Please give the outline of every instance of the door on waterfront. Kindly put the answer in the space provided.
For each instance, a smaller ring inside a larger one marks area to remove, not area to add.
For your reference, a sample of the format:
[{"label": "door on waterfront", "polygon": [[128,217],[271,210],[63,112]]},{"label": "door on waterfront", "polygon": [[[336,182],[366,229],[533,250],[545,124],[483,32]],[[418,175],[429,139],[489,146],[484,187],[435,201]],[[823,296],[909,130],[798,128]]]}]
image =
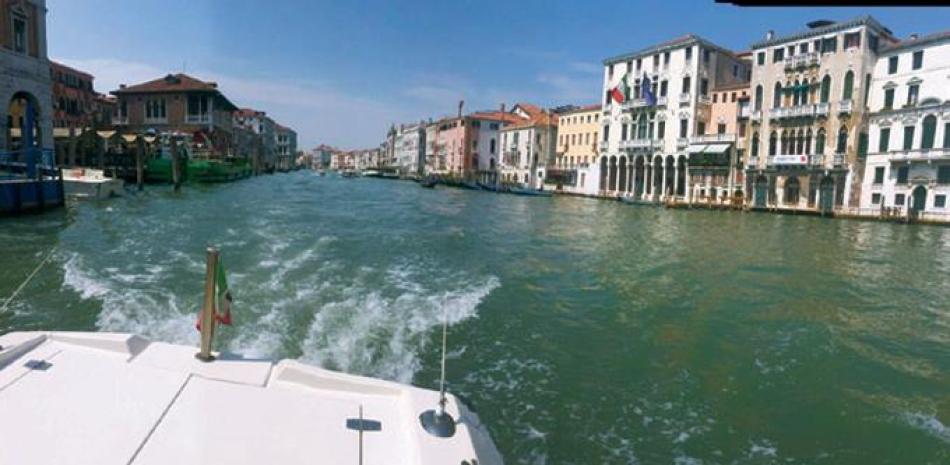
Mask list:
[{"label": "door on waterfront", "polygon": [[917,186],[912,193],[912,197],[910,209],[916,214],[924,210],[926,206],[927,191],[925,187],[921,186]]},{"label": "door on waterfront", "polygon": [[819,209],[823,212],[829,212],[833,209],[834,201],[834,180],[830,177],[824,177],[821,181],[819,187]]},{"label": "door on waterfront", "polygon": [[754,205],[757,207],[766,207],[767,199],[768,181],[765,176],[760,176],[756,178],[754,189]]}]

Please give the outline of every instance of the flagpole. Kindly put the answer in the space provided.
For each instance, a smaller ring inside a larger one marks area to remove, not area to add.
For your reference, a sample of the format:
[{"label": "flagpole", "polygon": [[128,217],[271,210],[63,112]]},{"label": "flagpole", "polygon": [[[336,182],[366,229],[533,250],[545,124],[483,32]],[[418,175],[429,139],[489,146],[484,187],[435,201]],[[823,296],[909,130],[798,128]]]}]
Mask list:
[{"label": "flagpole", "polygon": [[215,296],[216,270],[219,254],[218,249],[210,245],[207,249],[207,254],[205,288],[204,302],[199,321],[201,340],[200,350],[195,357],[202,361],[207,362],[214,360],[211,350],[215,326]]}]

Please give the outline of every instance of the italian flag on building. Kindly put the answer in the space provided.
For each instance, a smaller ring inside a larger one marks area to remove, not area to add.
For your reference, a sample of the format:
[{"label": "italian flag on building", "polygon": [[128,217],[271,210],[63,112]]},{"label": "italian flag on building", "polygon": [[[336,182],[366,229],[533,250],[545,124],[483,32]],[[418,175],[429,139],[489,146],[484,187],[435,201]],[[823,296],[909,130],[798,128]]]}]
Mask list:
[{"label": "italian flag on building", "polygon": [[228,285],[224,268],[223,263],[219,260],[216,267],[216,289],[217,299],[215,313],[215,318],[220,324],[231,325],[231,309],[232,297]]},{"label": "italian flag on building", "polygon": [[619,104],[623,103],[628,97],[630,91],[630,87],[628,79],[630,74],[626,73],[618,85],[611,90],[611,97]]}]

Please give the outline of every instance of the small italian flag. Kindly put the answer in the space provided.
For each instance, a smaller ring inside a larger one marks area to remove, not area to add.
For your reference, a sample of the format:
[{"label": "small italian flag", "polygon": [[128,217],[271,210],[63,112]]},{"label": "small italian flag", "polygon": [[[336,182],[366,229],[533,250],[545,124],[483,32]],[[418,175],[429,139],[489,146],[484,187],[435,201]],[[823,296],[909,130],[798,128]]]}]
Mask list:
[{"label": "small italian flag", "polygon": [[611,90],[611,95],[614,100],[619,104],[624,102],[629,94],[630,89],[629,80],[629,73],[626,73],[618,85]]},{"label": "small italian flag", "polygon": [[229,289],[223,262],[219,260],[216,267],[216,295],[217,299],[215,313],[215,318],[220,324],[231,325],[231,312],[232,296]]}]

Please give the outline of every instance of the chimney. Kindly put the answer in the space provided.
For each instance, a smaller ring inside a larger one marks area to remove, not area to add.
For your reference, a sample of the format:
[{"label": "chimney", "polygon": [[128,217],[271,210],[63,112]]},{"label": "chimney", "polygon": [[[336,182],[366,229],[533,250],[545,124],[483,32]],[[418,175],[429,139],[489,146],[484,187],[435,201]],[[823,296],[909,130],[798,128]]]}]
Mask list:
[{"label": "chimney", "polygon": [[119,84],[119,88],[121,89],[125,89],[127,87],[126,84]]},{"label": "chimney", "polygon": [[766,34],[765,39],[768,41],[773,39],[774,37],[774,31],[772,30],[768,30]]},{"label": "chimney", "polygon": [[919,36],[918,33],[913,33],[909,35],[910,40],[918,40]]},{"label": "chimney", "polygon": [[500,107],[500,111],[503,115],[505,112],[505,108],[506,110],[505,103],[501,103]]},{"label": "chimney", "polygon": [[217,88],[217,83],[215,82],[208,82],[208,85],[213,88]]},{"label": "chimney", "polygon": [[460,100],[458,106],[458,117],[461,118],[464,104],[464,100]]}]

